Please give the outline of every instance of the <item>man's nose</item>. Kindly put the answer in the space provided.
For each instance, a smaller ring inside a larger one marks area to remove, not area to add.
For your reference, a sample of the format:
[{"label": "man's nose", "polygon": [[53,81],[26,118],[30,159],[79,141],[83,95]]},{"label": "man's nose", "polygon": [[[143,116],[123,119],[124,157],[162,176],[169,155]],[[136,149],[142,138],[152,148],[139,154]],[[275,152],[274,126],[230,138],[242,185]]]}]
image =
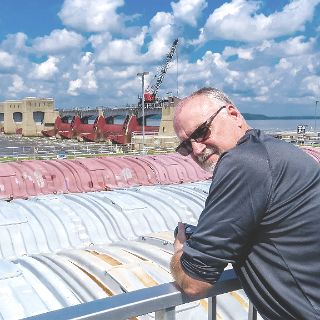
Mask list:
[{"label": "man's nose", "polygon": [[191,141],[192,148],[193,150],[193,154],[196,156],[201,155],[204,151],[206,149],[206,145],[203,143],[195,141]]}]

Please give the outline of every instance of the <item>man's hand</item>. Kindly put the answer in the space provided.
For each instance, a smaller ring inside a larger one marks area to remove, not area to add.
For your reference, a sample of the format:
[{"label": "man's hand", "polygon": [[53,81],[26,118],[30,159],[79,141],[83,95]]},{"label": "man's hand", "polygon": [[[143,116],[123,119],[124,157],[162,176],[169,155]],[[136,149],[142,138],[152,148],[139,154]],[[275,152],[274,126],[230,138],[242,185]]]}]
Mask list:
[{"label": "man's hand", "polygon": [[184,223],[180,222],[178,222],[178,232],[174,242],[174,251],[175,253],[181,250],[182,250],[183,245],[186,240],[185,229]]},{"label": "man's hand", "polygon": [[170,266],[171,272],[176,282],[181,289],[186,293],[192,296],[196,296],[204,293],[212,287],[212,285],[206,282],[202,281],[192,278],[185,273],[181,266],[180,259],[183,252],[183,246],[186,240],[187,240],[185,232],[185,227],[184,223],[180,222],[178,224],[178,232],[174,242],[174,254],[171,260]]}]

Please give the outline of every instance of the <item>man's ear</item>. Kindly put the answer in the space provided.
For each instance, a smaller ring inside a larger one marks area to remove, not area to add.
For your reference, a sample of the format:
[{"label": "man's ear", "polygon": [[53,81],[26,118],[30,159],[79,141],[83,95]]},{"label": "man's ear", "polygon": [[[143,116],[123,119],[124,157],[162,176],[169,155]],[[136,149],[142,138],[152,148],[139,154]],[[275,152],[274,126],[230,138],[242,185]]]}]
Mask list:
[{"label": "man's ear", "polygon": [[228,105],[226,108],[227,111],[229,115],[235,118],[238,118],[240,114],[240,113],[237,109],[237,108],[232,105]]},{"label": "man's ear", "polygon": [[241,128],[243,123],[242,117],[240,112],[239,111],[236,107],[232,105],[228,105],[227,108],[228,115],[234,120],[239,128]]}]

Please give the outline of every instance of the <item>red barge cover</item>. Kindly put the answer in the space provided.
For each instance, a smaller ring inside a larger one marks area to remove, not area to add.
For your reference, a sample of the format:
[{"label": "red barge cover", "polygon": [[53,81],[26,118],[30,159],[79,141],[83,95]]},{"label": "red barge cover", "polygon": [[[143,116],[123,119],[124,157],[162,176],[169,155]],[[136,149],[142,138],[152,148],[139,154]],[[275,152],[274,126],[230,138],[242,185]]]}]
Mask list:
[{"label": "red barge cover", "polygon": [[0,199],[28,198],[32,196],[61,193],[76,193],[109,190],[119,188],[126,188],[132,186],[166,184],[176,184],[190,182],[203,181],[211,178],[211,174],[203,170],[189,157],[183,157],[177,154],[164,154],[166,155],[114,156],[69,160],[30,160],[4,163],[0,164]]}]

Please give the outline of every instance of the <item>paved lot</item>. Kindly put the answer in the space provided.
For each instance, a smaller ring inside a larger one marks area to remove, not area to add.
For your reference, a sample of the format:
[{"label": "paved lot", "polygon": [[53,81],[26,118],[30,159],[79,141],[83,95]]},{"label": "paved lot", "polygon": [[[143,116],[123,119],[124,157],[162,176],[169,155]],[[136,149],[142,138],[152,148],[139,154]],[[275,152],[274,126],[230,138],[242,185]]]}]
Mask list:
[{"label": "paved lot", "polygon": [[63,140],[47,138],[43,137],[35,138],[24,137],[15,135],[8,135],[0,134],[0,160],[5,160],[6,158],[13,159],[19,159],[27,157],[36,158],[56,158],[65,153],[69,157],[73,157],[78,155],[107,154],[121,152],[121,147],[116,146],[112,146],[106,143],[80,142],[73,140]]}]

